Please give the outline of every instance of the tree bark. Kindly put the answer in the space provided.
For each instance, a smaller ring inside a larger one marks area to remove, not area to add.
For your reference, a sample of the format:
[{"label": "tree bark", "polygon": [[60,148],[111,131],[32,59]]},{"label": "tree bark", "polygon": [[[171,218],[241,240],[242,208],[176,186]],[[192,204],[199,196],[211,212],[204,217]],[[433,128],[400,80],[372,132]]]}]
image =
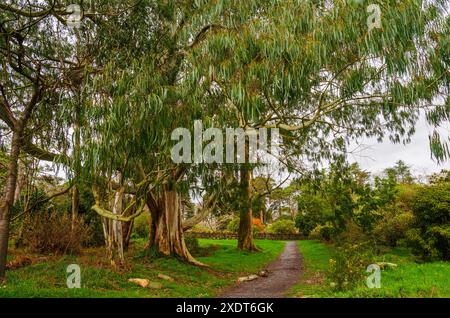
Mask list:
[{"label": "tree bark", "polygon": [[241,187],[240,218],[238,236],[238,249],[250,251],[258,251],[258,249],[255,245],[253,241],[252,213],[252,202],[251,179],[252,173],[251,169],[248,165],[249,159],[249,143],[248,138],[245,143],[245,162],[247,163],[242,164],[240,171],[240,189]]},{"label": "tree bark", "polygon": [[238,236],[238,248],[242,250],[252,251],[256,251],[258,250],[253,241],[252,215],[251,194],[251,171],[246,167],[242,167],[241,170],[240,182],[241,184],[241,201],[240,218]]},{"label": "tree bark", "polygon": [[[106,218],[102,218],[105,241],[109,256],[110,260],[112,266],[117,266],[117,260],[120,266],[124,263],[124,252],[122,222],[123,221]],[[114,196],[110,201],[110,209],[114,215],[121,215],[123,211],[123,188],[118,189]]]},{"label": "tree bark", "polygon": [[148,199],[147,204],[151,212],[151,227],[148,248],[153,249],[160,254],[168,256],[176,256],[192,264],[200,266],[206,266],[206,265],[198,261],[191,255],[186,246],[184,239],[181,212],[181,198],[178,192],[174,189],[170,189],[166,186],[158,200],[155,200],[150,193]]},{"label": "tree bark", "polygon": [[4,194],[0,204],[0,281],[5,280],[6,268],[6,259],[8,250],[9,234],[10,212],[14,201],[14,197],[16,188],[18,168],[18,161],[23,134],[23,125],[19,125],[18,129],[14,130],[13,133],[8,168],[6,186]]},{"label": "tree bark", "polygon": [[14,204],[19,201],[21,197],[21,193],[23,186],[26,181],[26,171],[22,171],[27,169],[24,166],[23,170],[18,163],[18,165],[17,182],[14,196],[14,200],[13,204]]},{"label": "tree bark", "polygon": [[79,105],[75,106],[74,117],[74,151],[73,155],[74,163],[73,170],[74,168],[74,186],[72,194],[72,229],[74,228],[76,220],[78,216],[79,212],[79,179],[81,167],[81,159],[80,155],[81,147],[81,136],[80,125],[81,127],[80,121],[81,113],[80,115],[81,110]]},{"label": "tree bark", "polygon": [[75,184],[72,190],[72,198],[71,202],[72,216],[72,225],[71,223],[72,231],[73,231],[79,212],[79,190],[77,184]]}]

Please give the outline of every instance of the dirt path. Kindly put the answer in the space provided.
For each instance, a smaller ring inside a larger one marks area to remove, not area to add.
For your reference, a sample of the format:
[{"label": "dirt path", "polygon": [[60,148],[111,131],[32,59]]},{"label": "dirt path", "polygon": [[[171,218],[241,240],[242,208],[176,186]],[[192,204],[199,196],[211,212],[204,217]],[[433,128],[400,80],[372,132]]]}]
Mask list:
[{"label": "dirt path", "polygon": [[244,282],[224,292],[220,297],[231,298],[282,298],[291,286],[299,281],[303,266],[303,260],[297,246],[296,242],[290,241],[286,243],[284,250],[278,258],[267,267],[269,273],[268,277],[259,277],[258,279],[248,282]]}]

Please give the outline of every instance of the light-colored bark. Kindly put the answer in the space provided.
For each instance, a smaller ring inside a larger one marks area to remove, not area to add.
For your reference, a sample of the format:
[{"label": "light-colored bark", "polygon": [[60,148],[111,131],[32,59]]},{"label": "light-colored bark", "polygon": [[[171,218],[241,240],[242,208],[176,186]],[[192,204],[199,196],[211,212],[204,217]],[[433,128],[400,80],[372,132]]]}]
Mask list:
[{"label": "light-colored bark", "polygon": [[0,281],[5,280],[6,268],[6,261],[8,249],[9,235],[10,212],[14,201],[14,197],[16,188],[18,167],[18,159],[20,152],[20,148],[23,131],[23,126],[13,132],[13,134],[8,169],[5,191],[0,203]]},{"label": "light-colored bark", "polygon": [[[253,241],[252,210],[252,185],[251,187],[252,173],[251,168],[247,164],[243,164],[240,170],[240,185],[241,189],[240,216],[239,228],[238,235],[238,248],[242,250],[253,251],[257,251],[258,249],[255,245]],[[245,160],[248,164],[249,160],[249,143],[246,139],[245,146]]]},{"label": "light-colored bark", "polygon": [[206,265],[198,261],[191,255],[186,246],[184,239],[181,211],[181,198],[176,190],[165,188],[157,201],[149,194],[148,204],[152,217],[148,248],[154,248],[158,253],[169,256],[170,255],[176,256],[192,264],[200,266],[206,266]]}]

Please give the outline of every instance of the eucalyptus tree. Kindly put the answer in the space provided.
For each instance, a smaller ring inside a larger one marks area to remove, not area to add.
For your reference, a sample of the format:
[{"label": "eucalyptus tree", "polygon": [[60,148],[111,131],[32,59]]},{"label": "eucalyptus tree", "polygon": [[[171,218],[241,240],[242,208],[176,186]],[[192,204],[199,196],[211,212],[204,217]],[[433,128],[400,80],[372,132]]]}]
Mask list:
[{"label": "eucalyptus tree", "polygon": [[[118,221],[127,221],[143,211],[143,201],[152,215],[151,229],[148,247],[166,255],[176,255],[192,263],[199,264],[190,254],[185,245],[183,233],[210,210],[216,201],[217,193],[210,188],[205,190],[204,209],[193,219],[183,222],[181,213],[183,197],[200,183],[204,184],[218,174],[217,168],[211,169],[200,166],[174,163],[171,158],[172,143],[170,138],[173,130],[179,127],[191,128],[195,119],[207,119],[213,112],[205,107],[206,93],[184,84],[192,66],[185,61],[189,52],[217,30],[226,26],[220,25],[225,13],[235,9],[238,2],[224,2],[223,9],[213,2],[191,1],[141,1],[133,15],[123,19],[118,19],[115,28],[104,29],[104,57],[115,56],[105,66],[101,75],[95,78],[93,84],[97,93],[92,96],[92,107],[88,113],[90,128],[84,132],[83,139],[91,141],[83,146],[84,170],[91,178],[96,199],[94,210],[103,216]],[[114,207],[108,204],[112,196],[118,198],[126,194],[132,194],[132,200],[124,210],[131,211],[131,207],[136,207],[136,212],[131,215],[113,212]]]},{"label": "eucalyptus tree", "polygon": [[65,66],[65,56],[54,56],[55,49],[66,44],[55,38],[52,17],[49,12],[24,10],[2,2],[0,16],[0,55],[1,59],[0,72],[0,88],[1,92],[0,105],[0,117],[4,124],[3,130],[11,133],[9,144],[9,152],[7,178],[0,206],[0,279],[5,278],[5,266],[9,234],[9,221],[17,180],[18,161],[20,153],[24,151],[39,159],[50,160],[55,160],[55,155],[38,147],[34,143],[39,137],[40,124],[46,125],[44,119],[36,114],[48,114],[50,105],[54,105],[61,83],[57,70]]},{"label": "eucalyptus tree", "polygon": [[[214,33],[207,41],[196,47],[190,55],[196,76],[194,84],[211,92],[224,102],[217,110],[218,121],[248,129],[277,127],[284,141],[282,154],[289,169],[307,161],[315,163],[335,158],[346,153],[349,143],[362,137],[388,138],[394,143],[407,142],[414,131],[414,126],[421,113],[425,113],[429,123],[436,127],[449,122],[449,44],[448,40],[449,26],[446,10],[449,1],[424,1],[416,0],[394,1],[306,1],[285,0],[266,3],[246,22],[245,29],[223,28]],[[245,207],[249,211],[241,211],[241,221],[239,233],[239,248],[254,249],[251,231],[251,206]],[[437,160],[447,160],[449,154],[446,140],[435,131],[430,137],[432,153]],[[242,172],[248,176],[250,167],[243,166]],[[250,183],[244,180],[244,187]]]},{"label": "eucalyptus tree", "polygon": [[[11,133],[6,187],[4,191],[0,211],[0,278],[4,278],[4,273],[9,233],[9,224],[10,212],[17,179],[17,160],[21,152],[38,159],[64,164],[67,173],[79,176],[81,158],[77,149],[80,145],[79,130],[83,120],[82,116],[84,105],[83,97],[86,77],[99,71],[95,59],[100,51],[96,36],[97,26],[102,25],[105,29],[109,16],[119,16],[125,9],[119,5],[111,7],[111,1],[96,1],[97,12],[93,13],[91,7],[77,18],[83,18],[83,27],[76,29],[67,22],[75,12],[69,10],[66,2],[54,0],[37,1],[8,1],[0,3],[0,52],[1,62],[0,69],[1,77],[0,118],[5,125],[3,130]],[[77,187],[74,186],[72,211],[76,212],[77,204]],[[70,131],[73,126],[74,141],[70,140]]]}]

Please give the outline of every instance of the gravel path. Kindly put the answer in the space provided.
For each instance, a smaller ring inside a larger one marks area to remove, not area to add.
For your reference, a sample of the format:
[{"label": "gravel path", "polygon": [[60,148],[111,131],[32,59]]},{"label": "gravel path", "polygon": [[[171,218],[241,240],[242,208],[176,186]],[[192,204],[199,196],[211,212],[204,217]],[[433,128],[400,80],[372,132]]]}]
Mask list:
[{"label": "gravel path", "polygon": [[290,241],[286,243],[284,250],[278,258],[267,267],[269,273],[268,277],[259,277],[258,279],[248,282],[244,282],[225,291],[220,297],[231,298],[282,298],[291,286],[299,281],[303,266],[303,260],[297,246],[296,242]]}]

